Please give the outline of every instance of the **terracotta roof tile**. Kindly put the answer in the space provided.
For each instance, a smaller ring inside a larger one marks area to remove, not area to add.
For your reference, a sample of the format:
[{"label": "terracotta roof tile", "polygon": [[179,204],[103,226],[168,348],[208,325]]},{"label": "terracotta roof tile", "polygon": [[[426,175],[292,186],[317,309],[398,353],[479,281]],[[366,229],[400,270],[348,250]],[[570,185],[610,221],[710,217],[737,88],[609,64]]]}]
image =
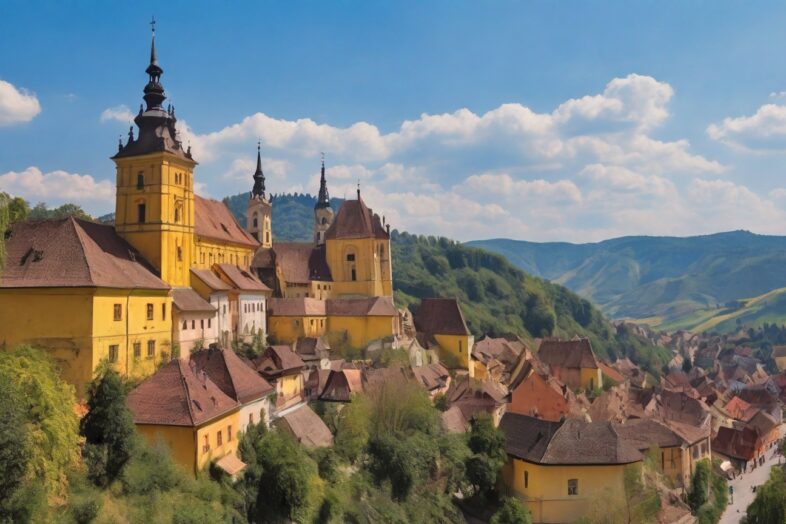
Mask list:
[{"label": "terracotta roof tile", "polygon": [[470,425],[465,418],[461,410],[458,406],[451,406],[450,408],[441,414],[440,420],[442,428],[449,433],[465,433]]},{"label": "terracotta roof tile", "polygon": [[325,245],[315,246],[309,243],[276,243],[271,249],[259,249],[253,258],[252,267],[257,268],[272,268],[276,266],[281,267],[282,277],[285,282],[305,284],[311,281],[332,281],[331,273],[326,260]]},{"label": "terracotta roof tile", "polygon": [[343,369],[341,370],[331,370],[324,387],[319,397],[319,400],[341,402],[350,402],[352,394],[360,393],[363,389],[362,384],[362,377],[361,370],[355,369]]},{"label": "terracotta roof tile", "polygon": [[386,296],[379,297],[330,299],[326,300],[326,314],[332,316],[385,316],[398,317],[398,312],[393,303],[392,297]]},{"label": "terracotta roof tile", "polygon": [[7,257],[5,269],[0,278],[0,286],[8,288],[19,287],[88,287],[168,289],[168,285],[155,274],[152,266],[146,262],[136,250],[116,233],[113,227],[70,217],[65,219],[21,222],[14,224],[9,231],[10,236],[6,242]]},{"label": "terracotta roof tile", "polygon": [[305,297],[300,298],[272,298],[267,301],[268,309],[269,316],[326,316],[326,305],[325,301],[313,298]]},{"label": "terracotta roof tile", "polygon": [[418,367],[413,367],[412,370],[418,382],[429,391],[445,387],[447,386],[450,380],[450,375],[448,370],[441,363],[435,363]]},{"label": "terracotta roof tile", "polygon": [[540,361],[550,366],[556,366],[575,369],[580,368],[598,368],[598,363],[591,346],[589,339],[584,338],[580,339],[565,341],[557,340],[543,340],[537,352],[537,356]]},{"label": "terracotta roof tile", "polygon": [[389,236],[382,224],[379,216],[366,206],[362,199],[358,198],[358,200],[348,200],[343,203],[326,234],[326,239],[357,238],[366,238],[389,239]]},{"label": "terracotta roof tile", "polygon": [[749,427],[745,427],[740,429],[724,427],[718,427],[718,433],[712,441],[711,445],[713,452],[717,452],[726,456],[747,461],[755,457],[757,448],[762,444],[759,435],[755,429]]},{"label": "terracotta roof tile", "polygon": [[285,430],[290,432],[298,441],[305,446],[310,448],[331,446],[333,442],[333,436],[329,429],[318,415],[307,405],[303,406],[287,414],[276,420],[275,424]]},{"label": "terracotta roof tile", "polygon": [[235,265],[229,264],[218,264],[217,266],[220,270],[234,285],[238,289],[242,291],[258,291],[260,292],[271,291],[271,289],[259,280],[255,275]]},{"label": "terracotta roof tile", "polygon": [[239,407],[239,403],[226,395],[205,373],[195,371],[185,361],[179,359],[171,361],[129,393],[128,398],[128,405],[133,414],[135,424],[143,424],[185,426],[197,426],[230,412]]},{"label": "terracotta roof tile", "polygon": [[197,371],[204,371],[213,382],[228,396],[243,404],[263,398],[273,392],[273,387],[254,369],[240,358],[234,351],[227,349],[204,349],[191,353],[190,360],[195,363]]},{"label": "terracotta roof tile", "polygon": [[173,305],[179,310],[186,312],[214,312],[218,310],[215,307],[201,297],[191,288],[176,288],[172,290]]},{"label": "terracotta roof tile", "polygon": [[253,363],[257,370],[269,379],[276,379],[278,376],[299,373],[306,366],[303,361],[289,346],[281,345],[268,346],[265,350]]},{"label": "terracotta roof tile", "polygon": [[462,335],[470,335],[457,299],[453,298],[425,298],[421,302],[413,318],[415,325],[417,331],[425,334]]},{"label": "terracotta roof tile", "polygon": [[260,244],[246,231],[240,226],[232,213],[224,203],[194,195],[195,231],[197,236],[256,248]]},{"label": "terracotta roof tile", "polygon": [[232,289],[232,287],[224,281],[210,269],[195,269],[191,268],[191,274],[199,279],[213,291],[226,291]]}]

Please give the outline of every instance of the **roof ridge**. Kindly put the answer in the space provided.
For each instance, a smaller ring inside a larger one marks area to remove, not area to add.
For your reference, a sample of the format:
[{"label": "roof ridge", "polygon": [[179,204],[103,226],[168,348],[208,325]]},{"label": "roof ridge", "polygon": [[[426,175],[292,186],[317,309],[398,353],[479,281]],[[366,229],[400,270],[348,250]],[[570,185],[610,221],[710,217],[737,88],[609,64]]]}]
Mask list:
[{"label": "roof ridge", "polygon": [[87,249],[83,235],[88,236],[86,232],[81,226],[81,223],[78,228],[76,220],[73,216],[69,216],[64,222],[64,226],[66,223],[70,224],[73,229],[81,248],[80,252],[80,256],[86,267],[89,277],[90,282],[94,284],[95,280],[92,266],[89,261],[87,255]]},{"label": "roof ridge", "polygon": [[[192,407],[192,401],[189,388],[187,383],[187,379],[185,376],[184,371],[182,366],[185,364],[181,359],[178,359],[178,372],[181,380],[181,384],[183,388],[185,395],[187,407],[192,426],[196,426],[196,419]],[[188,366],[188,371],[191,372],[190,366]]]}]

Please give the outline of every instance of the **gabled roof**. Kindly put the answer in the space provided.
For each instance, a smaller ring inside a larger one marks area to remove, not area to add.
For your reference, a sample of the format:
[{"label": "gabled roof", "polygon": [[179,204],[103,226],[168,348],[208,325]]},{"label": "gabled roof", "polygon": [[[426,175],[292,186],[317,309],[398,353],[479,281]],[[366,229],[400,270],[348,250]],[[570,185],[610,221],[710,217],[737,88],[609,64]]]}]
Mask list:
[{"label": "gabled roof", "polygon": [[254,248],[258,246],[259,242],[240,226],[232,213],[224,203],[194,195],[195,232],[197,236],[230,243],[238,244]]},{"label": "gabled roof", "polygon": [[739,420],[744,420],[746,412],[750,411],[751,405],[735,395],[728,401],[723,408],[732,418]]},{"label": "gabled roof", "polygon": [[470,335],[457,299],[453,298],[424,298],[413,317],[414,323],[417,331],[423,333],[431,335],[437,334],[446,335],[456,335],[465,336]]},{"label": "gabled roof", "polygon": [[129,244],[117,234],[112,226],[103,225],[72,217],[62,219],[16,222],[7,233],[6,248],[7,257],[4,271],[0,273],[0,287],[11,288],[54,287],[97,287],[151,289],[162,290],[170,287],[154,273],[153,267]]},{"label": "gabled roof", "polygon": [[591,346],[589,339],[584,338],[566,341],[556,340],[543,340],[538,350],[537,355],[540,361],[550,366],[554,366],[577,369],[580,368],[599,368],[598,363]]},{"label": "gabled roof", "polygon": [[326,304],[324,300],[307,297],[300,298],[272,298],[267,301],[268,313],[271,316],[296,316],[300,317],[307,316],[326,316]]},{"label": "gabled roof", "polygon": [[332,281],[331,273],[327,263],[324,245],[315,246],[309,243],[277,243],[271,248],[258,250],[253,259],[252,267],[267,268],[278,266],[281,270],[283,280],[288,283],[295,283],[306,284],[312,281]]},{"label": "gabled roof", "polygon": [[344,369],[340,370],[331,370],[324,387],[318,399],[325,401],[348,402],[351,400],[351,395],[362,391],[362,379],[361,370],[355,369]]},{"label": "gabled roof", "polygon": [[394,317],[398,316],[398,312],[394,306],[392,297],[386,296],[378,296],[380,297],[328,299],[325,302],[327,315],[332,316],[389,316]]},{"label": "gabled roof", "polygon": [[442,413],[440,417],[441,426],[447,433],[465,433],[469,427],[469,423],[464,416],[461,409],[457,406],[451,406],[450,408]]},{"label": "gabled roof", "polygon": [[128,396],[128,405],[133,415],[135,424],[165,425],[198,427],[204,423],[228,413],[239,407],[238,402],[228,396],[203,372],[198,372],[181,359],[177,359],[168,363],[130,392]]},{"label": "gabled roof", "polygon": [[311,359],[320,358],[327,355],[330,349],[330,347],[325,343],[321,337],[302,337],[297,340],[295,348],[296,353],[305,359],[307,358]]},{"label": "gabled roof", "polygon": [[224,281],[210,269],[199,269],[191,268],[191,274],[200,280],[213,291],[227,291],[233,288]]},{"label": "gabled roof", "polygon": [[747,461],[753,459],[761,442],[759,435],[755,429],[749,427],[745,427],[740,429],[720,426],[716,436],[712,441],[711,445],[713,452],[717,452],[726,456]]},{"label": "gabled roof", "polygon": [[185,312],[207,312],[214,313],[217,309],[212,305],[200,296],[191,288],[176,288],[172,290],[173,305],[180,311]]},{"label": "gabled roof", "polygon": [[289,346],[281,345],[268,346],[262,354],[254,360],[254,365],[259,372],[269,378],[274,378],[281,375],[299,373],[305,365],[303,361]]},{"label": "gabled roof", "polygon": [[637,449],[641,451],[646,451],[655,446],[662,448],[677,447],[686,442],[683,438],[663,423],[650,419],[635,419],[626,421],[624,424],[617,424],[615,428],[618,434],[629,442]]},{"label": "gabled roof", "polygon": [[342,205],[328,230],[325,236],[326,240],[338,239],[365,238],[389,239],[389,235],[381,223],[380,217],[367,207],[358,194],[358,200],[346,200]]},{"label": "gabled roof", "polygon": [[227,279],[228,278],[236,288],[242,291],[260,292],[271,291],[271,289],[263,283],[255,276],[251,273],[233,264],[218,264],[217,266]]},{"label": "gabled roof", "polygon": [[204,349],[191,353],[190,360],[195,364],[197,371],[204,371],[207,375],[224,393],[242,404],[248,403],[263,398],[273,392],[273,387],[252,368],[250,364],[243,361],[234,351],[226,349]]},{"label": "gabled roof", "polygon": [[435,363],[417,367],[413,367],[412,370],[418,382],[429,391],[432,391],[447,386],[450,379],[449,371],[441,363]]},{"label": "gabled roof", "polygon": [[475,343],[472,350],[472,356],[476,359],[484,363],[488,362],[492,359],[496,359],[507,367],[516,362],[520,354],[526,349],[523,343],[517,341],[513,342],[509,341],[504,338],[494,338],[487,336]]},{"label": "gabled roof", "polygon": [[628,464],[641,461],[644,457],[633,445],[618,434],[611,422],[587,422],[576,419],[569,419],[562,422],[551,422],[513,413],[506,413],[502,418],[500,426],[506,437],[506,451],[513,456],[534,463],[556,465]]},{"label": "gabled roof", "polygon": [[279,427],[289,432],[303,445],[310,448],[331,446],[333,442],[333,436],[329,429],[318,415],[307,405],[303,405],[302,407],[290,412],[276,420],[275,424]]}]

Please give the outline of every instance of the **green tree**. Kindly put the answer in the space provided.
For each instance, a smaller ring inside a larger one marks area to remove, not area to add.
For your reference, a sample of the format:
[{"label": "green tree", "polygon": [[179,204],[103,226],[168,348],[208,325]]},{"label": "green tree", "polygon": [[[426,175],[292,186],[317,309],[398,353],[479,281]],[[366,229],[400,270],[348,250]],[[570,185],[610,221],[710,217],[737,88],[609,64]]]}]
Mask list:
[{"label": "green tree", "polygon": [[476,493],[486,497],[494,490],[500,471],[506,460],[505,437],[501,430],[494,427],[493,422],[489,416],[481,416],[472,421],[468,442],[469,448],[473,454],[466,460],[467,479],[474,488]]},{"label": "green tree", "polygon": [[691,482],[691,488],[688,494],[688,503],[695,514],[708,500],[709,486],[711,473],[710,468],[710,463],[706,460],[702,460],[697,463]]},{"label": "green tree", "polygon": [[100,486],[104,486],[116,478],[131,456],[135,442],[135,429],[132,415],[127,406],[125,387],[118,373],[107,366],[103,366],[88,387],[88,412],[81,421],[80,430],[87,443],[84,449],[84,455],[91,469],[90,474],[91,480]]},{"label": "green tree", "polygon": [[502,502],[499,508],[494,514],[490,520],[490,524],[531,524],[531,517],[528,510],[516,499],[511,497],[507,497]]},{"label": "green tree", "polygon": [[44,350],[24,346],[8,351],[0,351],[0,382],[10,382],[20,393],[21,405],[26,417],[29,438],[28,477],[33,478],[49,497],[64,496],[67,485],[67,472],[78,463],[80,438],[78,431],[78,420],[73,408],[76,402],[73,387],[62,381],[52,360]]},{"label": "green tree", "polygon": [[746,524],[763,524],[786,523],[786,474],[783,469],[776,467],[771,469],[768,481],[764,484],[758,487],[755,499],[747,509],[747,515]]},{"label": "green tree", "polygon": [[353,401],[338,413],[334,445],[336,452],[346,460],[353,463],[358,459],[365,448],[369,438],[370,426],[370,421],[372,414],[372,407],[367,395],[357,395],[353,397]]},{"label": "green tree", "polygon": [[28,457],[30,450],[27,415],[24,410],[25,402],[15,384],[6,375],[0,375],[0,473],[0,522],[12,512],[11,501],[25,479],[28,469]]}]

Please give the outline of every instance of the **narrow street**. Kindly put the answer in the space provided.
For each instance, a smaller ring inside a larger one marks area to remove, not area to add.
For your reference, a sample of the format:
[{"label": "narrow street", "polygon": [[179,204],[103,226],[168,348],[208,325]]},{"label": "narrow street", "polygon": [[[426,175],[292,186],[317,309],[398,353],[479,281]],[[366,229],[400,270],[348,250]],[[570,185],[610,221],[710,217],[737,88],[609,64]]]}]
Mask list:
[{"label": "narrow street", "polygon": [[734,480],[729,482],[729,486],[734,488],[733,504],[730,504],[720,519],[719,524],[737,524],[745,515],[746,509],[755,498],[755,494],[752,490],[752,486],[759,486],[765,483],[769,477],[770,469],[779,463],[779,457],[783,460],[782,456],[777,452],[777,448],[767,451],[765,464],[758,467],[753,471],[739,476]]}]

